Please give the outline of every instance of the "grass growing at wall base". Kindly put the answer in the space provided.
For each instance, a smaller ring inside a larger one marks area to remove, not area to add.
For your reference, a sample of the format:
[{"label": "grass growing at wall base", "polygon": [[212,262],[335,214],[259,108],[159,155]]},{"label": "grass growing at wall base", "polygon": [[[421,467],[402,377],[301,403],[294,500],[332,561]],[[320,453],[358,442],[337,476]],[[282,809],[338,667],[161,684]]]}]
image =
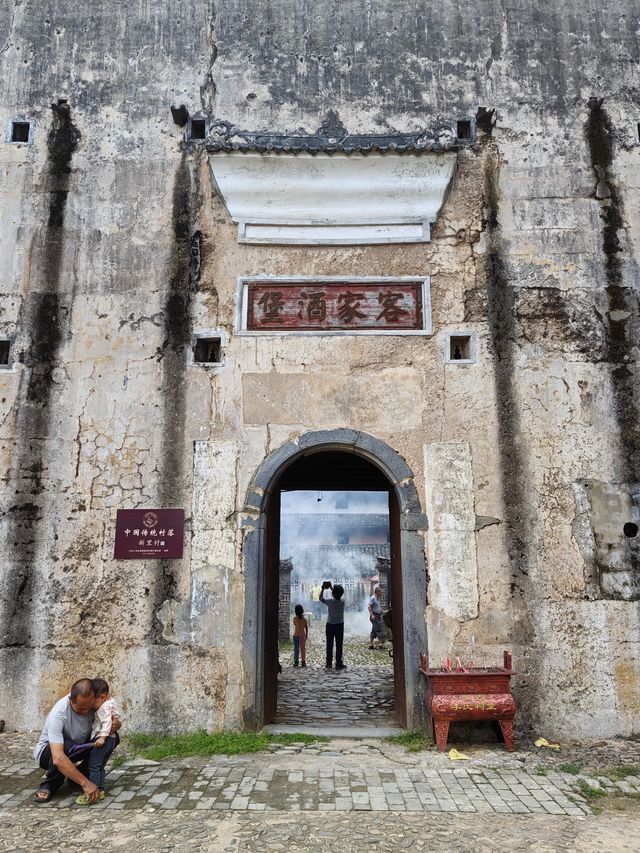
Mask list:
[{"label": "grass growing at wall base", "polygon": [[127,745],[135,755],[149,760],[160,761],[166,758],[182,758],[196,756],[207,756],[216,754],[235,755],[265,751],[273,744],[279,744],[328,742],[328,738],[323,736],[297,733],[289,734],[272,734],[252,732],[225,732],[210,734],[203,730],[197,732],[173,736],[150,735],[138,733],[133,733],[127,736]]},{"label": "grass growing at wall base", "polygon": [[594,787],[583,779],[578,779],[578,787],[580,794],[588,800],[587,801],[607,796],[606,791],[599,787]]},{"label": "grass growing at wall base", "polygon": [[384,739],[389,743],[400,746],[404,746],[408,752],[418,752],[430,748],[433,744],[433,739],[419,729],[409,731],[405,731],[398,735],[390,736]]},{"label": "grass growing at wall base", "polygon": [[562,772],[568,773],[572,775],[577,775],[581,772],[582,768],[582,764],[571,762],[567,762],[559,764],[557,769]]},{"label": "grass growing at wall base", "polygon": [[636,765],[620,765],[618,766],[608,767],[603,772],[607,777],[613,781],[620,781],[624,780],[629,776],[640,776],[640,766]]}]

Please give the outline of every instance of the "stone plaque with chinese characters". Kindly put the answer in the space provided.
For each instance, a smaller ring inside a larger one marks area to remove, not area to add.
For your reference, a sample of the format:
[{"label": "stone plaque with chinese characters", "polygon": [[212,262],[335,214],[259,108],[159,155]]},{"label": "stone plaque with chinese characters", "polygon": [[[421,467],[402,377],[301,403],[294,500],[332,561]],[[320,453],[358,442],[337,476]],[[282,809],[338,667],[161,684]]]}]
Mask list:
[{"label": "stone plaque with chinese characters", "polygon": [[292,279],[282,280],[245,280],[243,299],[246,330],[250,332],[371,332],[386,333],[402,332],[425,333],[425,280],[421,278],[413,279],[335,279],[301,280]]},{"label": "stone plaque with chinese characters", "polygon": [[116,520],[114,559],[181,559],[183,554],[184,524],[184,509],[152,509],[118,510]]}]

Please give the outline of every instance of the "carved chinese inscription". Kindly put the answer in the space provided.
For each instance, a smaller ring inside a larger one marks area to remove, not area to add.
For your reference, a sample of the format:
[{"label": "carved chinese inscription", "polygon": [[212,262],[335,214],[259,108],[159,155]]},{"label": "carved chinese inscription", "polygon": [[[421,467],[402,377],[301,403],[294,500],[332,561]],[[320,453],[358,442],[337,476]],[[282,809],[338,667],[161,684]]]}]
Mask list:
[{"label": "carved chinese inscription", "polygon": [[262,310],[263,319],[268,320],[277,320],[283,308],[282,295],[282,291],[274,291],[270,292],[266,291],[258,301],[258,304]]},{"label": "carved chinese inscription", "polygon": [[381,331],[420,330],[424,328],[423,281],[355,281],[346,279],[339,280],[310,282],[296,281],[277,282],[269,281],[253,281],[247,284],[246,299],[246,329],[252,331],[288,331],[377,330]]}]

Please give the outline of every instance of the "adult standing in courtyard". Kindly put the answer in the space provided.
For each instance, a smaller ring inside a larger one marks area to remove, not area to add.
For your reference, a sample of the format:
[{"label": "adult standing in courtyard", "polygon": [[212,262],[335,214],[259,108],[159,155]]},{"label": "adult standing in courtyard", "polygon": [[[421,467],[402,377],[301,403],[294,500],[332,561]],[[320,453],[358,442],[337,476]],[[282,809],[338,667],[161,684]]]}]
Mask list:
[{"label": "adult standing in courtyard", "polygon": [[381,588],[377,585],[374,590],[374,594],[370,598],[368,604],[368,609],[370,618],[371,626],[370,640],[369,649],[380,648],[384,648],[384,639],[383,628],[382,611],[379,599],[381,595]]},{"label": "adult standing in courtyard", "polygon": [[[77,784],[87,796],[89,803],[95,803],[99,798],[99,788],[87,777],[91,751],[89,747],[81,753],[82,759],[76,767],[73,757],[73,748],[90,742],[96,697],[93,682],[88,678],[82,678],[73,684],[69,693],[55,704],[47,716],[40,738],[34,750],[34,757],[41,768],[46,771],[46,775],[34,797],[37,803],[47,802],[60,787],[66,779]],[[119,740],[107,738],[108,758]],[[116,734],[121,725],[119,720],[113,719],[112,734]]]},{"label": "adult standing in courtyard", "polygon": [[[326,639],[326,668],[331,670],[332,664],[334,641],[336,650],[336,659],[335,670],[341,670],[347,669],[343,659],[344,614],[345,603],[343,599],[344,589],[340,584],[332,585],[330,581],[324,581],[321,588],[320,602],[327,607],[328,613],[325,629]],[[329,600],[324,598],[325,590],[331,589],[332,596]]]},{"label": "adult standing in courtyard", "polygon": [[322,606],[320,602],[320,597],[322,593],[322,588],[317,580],[314,579],[312,589],[312,611],[315,619],[321,620]]}]

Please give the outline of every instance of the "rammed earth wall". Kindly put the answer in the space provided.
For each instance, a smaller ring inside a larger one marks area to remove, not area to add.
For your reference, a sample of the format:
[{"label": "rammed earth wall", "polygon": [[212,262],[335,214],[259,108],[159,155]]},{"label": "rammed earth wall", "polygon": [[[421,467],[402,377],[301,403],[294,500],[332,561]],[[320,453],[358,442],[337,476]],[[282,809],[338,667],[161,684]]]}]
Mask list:
[{"label": "rammed earth wall", "polygon": [[[639,541],[625,537],[622,526],[640,513],[638,410],[639,290],[637,0],[599,6],[568,0],[548,10],[529,0],[378,4],[360,0],[131,2],[126,4],[14,0],[0,8],[0,125],[19,117],[33,122],[31,145],[0,141],[0,334],[12,340],[12,367],[0,371],[0,685],[0,716],[19,728],[37,727],[43,711],[75,676],[97,672],[112,681],[133,726],[150,730],[236,727],[255,717],[242,661],[246,614],[244,523],[248,484],[271,450],[318,430],[350,429],[372,435],[405,459],[432,527],[423,534],[429,589],[406,618],[424,621],[433,661],[455,654],[476,663],[493,662],[512,647],[521,720],[551,734],[630,734],[640,727]],[[350,133],[406,133],[471,119],[474,139],[459,150],[454,181],[428,243],[374,246],[273,246],[238,244],[236,229],[215,190],[204,145],[188,145],[169,108],[178,106],[252,131],[315,133],[331,109]],[[236,278],[254,275],[431,276],[433,336],[243,338],[235,333]],[[114,562],[113,529],[117,507],[183,505],[189,519],[183,560]],[[214,329],[223,339],[222,365],[209,370],[193,364],[192,335]],[[463,329],[477,336],[477,364],[444,364],[445,336]]]}]

